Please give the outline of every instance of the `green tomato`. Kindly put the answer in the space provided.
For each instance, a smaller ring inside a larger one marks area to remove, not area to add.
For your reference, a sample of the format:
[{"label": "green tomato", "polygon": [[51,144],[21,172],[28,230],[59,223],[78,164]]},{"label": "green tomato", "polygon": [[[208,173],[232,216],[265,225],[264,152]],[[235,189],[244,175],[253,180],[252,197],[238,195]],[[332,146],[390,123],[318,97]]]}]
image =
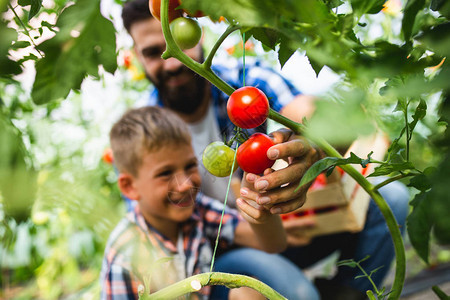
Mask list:
[{"label": "green tomato", "polygon": [[[219,177],[225,177],[230,175],[233,162],[235,155],[235,150],[229,147],[222,142],[217,141],[213,142],[206,147],[203,153],[202,158],[203,164],[208,171],[213,175]],[[233,173],[237,168],[237,162],[234,163],[235,167]]]},{"label": "green tomato", "polygon": [[170,27],[172,35],[177,45],[183,50],[192,48],[198,44],[200,40],[202,33],[201,28],[199,24],[196,20],[189,18],[181,17],[177,18],[170,23]]}]

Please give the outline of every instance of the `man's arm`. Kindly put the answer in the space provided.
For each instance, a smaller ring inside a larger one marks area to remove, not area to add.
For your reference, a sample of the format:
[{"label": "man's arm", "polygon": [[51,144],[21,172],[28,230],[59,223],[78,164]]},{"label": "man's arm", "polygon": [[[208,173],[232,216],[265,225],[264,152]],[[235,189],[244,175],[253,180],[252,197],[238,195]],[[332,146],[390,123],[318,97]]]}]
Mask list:
[{"label": "man's arm", "polygon": [[287,238],[280,217],[272,214],[263,206],[256,203],[255,200],[259,195],[252,188],[251,184],[246,181],[244,175],[243,183],[243,187],[241,190],[241,198],[238,198],[236,202],[238,209],[245,220],[238,223],[235,233],[235,243],[244,246],[246,246],[258,249],[271,253],[277,253],[283,251],[287,246]]}]

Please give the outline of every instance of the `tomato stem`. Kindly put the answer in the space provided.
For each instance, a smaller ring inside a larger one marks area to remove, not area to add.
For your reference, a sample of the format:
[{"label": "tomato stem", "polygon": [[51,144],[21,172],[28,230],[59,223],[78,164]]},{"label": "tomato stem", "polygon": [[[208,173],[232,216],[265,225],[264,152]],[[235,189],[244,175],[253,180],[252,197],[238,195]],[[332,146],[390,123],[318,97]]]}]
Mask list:
[{"label": "tomato stem", "polygon": [[203,64],[206,69],[210,69],[211,67],[212,62],[213,58],[217,51],[220,47],[224,40],[233,32],[241,28],[242,27],[236,24],[232,23],[231,23],[224,32],[215,43],[213,47],[205,60]]},{"label": "tomato stem", "polygon": [[230,288],[236,288],[245,286],[253,289],[259,292],[268,299],[287,299],[264,283],[252,277],[244,275],[215,272],[208,272],[195,275],[187,278],[162,289],[150,295],[145,295],[140,299],[174,299],[186,294],[198,291],[198,285],[201,287],[209,285],[224,285]]}]

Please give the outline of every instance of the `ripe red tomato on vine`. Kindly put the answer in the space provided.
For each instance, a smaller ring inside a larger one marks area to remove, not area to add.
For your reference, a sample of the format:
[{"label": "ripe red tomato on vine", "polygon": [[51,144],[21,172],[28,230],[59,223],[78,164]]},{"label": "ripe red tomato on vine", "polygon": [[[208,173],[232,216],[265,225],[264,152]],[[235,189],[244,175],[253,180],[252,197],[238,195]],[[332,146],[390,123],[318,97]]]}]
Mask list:
[{"label": "ripe red tomato on vine", "polygon": [[267,152],[269,148],[275,145],[271,138],[265,134],[261,133],[256,133],[251,135],[249,139],[239,146],[237,150],[236,157],[237,162],[241,169],[249,173],[259,174],[263,173],[265,169],[272,167],[275,162],[267,157]]},{"label": "ripe red tomato on vine", "polygon": [[236,126],[247,129],[256,127],[262,124],[267,118],[269,114],[269,108],[270,110],[269,102],[266,96],[262,91],[255,87],[249,86],[245,86],[234,91],[230,96],[227,103],[227,112],[230,119]]}]

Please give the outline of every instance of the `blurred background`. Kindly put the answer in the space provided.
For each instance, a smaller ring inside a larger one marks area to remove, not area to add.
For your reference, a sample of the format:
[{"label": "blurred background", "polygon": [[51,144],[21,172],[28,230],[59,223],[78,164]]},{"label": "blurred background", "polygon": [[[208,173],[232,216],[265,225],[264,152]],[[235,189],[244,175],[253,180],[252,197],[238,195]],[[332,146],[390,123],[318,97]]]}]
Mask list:
[{"label": "blurred background", "polygon": [[[33,104],[31,95],[35,72],[33,60],[23,61],[23,72],[8,79],[0,79],[0,105],[1,111],[0,152],[1,156],[0,233],[1,299],[97,299],[99,295],[99,276],[105,243],[111,230],[125,213],[125,206],[118,190],[108,142],[108,133],[112,125],[128,108],[142,103],[151,88],[133,54],[132,42],[121,25],[121,1],[101,1],[101,14],[113,22],[116,32],[117,69],[113,74],[100,69],[98,76],[91,76],[84,80],[79,91],[71,91],[67,97],[42,105]],[[275,51],[266,53],[257,40],[251,39],[246,46],[246,56],[257,56],[280,70],[303,92],[325,98],[332,98],[337,88],[345,84],[340,76],[326,67],[317,75],[304,55],[297,51],[281,70]],[[441,95],[432,93],[429,97],[427,117],[418,125],[411,142],[412,158],[418,168],[434,165],[441,159],[441,154],[425,141],[441,130],[435,109]],[[363,20],[367,26],[359,37],[367,40],[389,36],[394,40],[400,34],[402,1],[389,1],[390,5],[381,12]],[[69,0],[44,0],[44,12],[30,22],[29,34],[36,36],[33,41],[37,44],[56,34],[41,22],[54,23],[57,15]],[[429,266],[422,262],[410,246],[406,237],[408,263],[407,276],[411,278],[424,271],[450,262],[450,248],[432,244]],[[395,105],[377,101],[377,110],[386,112],[385,130],[394,138],[403,125],[401,113],[392,113]],[[243,49],[240,35],[233,35],[226,40],[217,55],[218,60],[242,57]],[[204,25],[205,51],[209,50],[226,25],[213,23],[205,17],[199,21]],[[20,27],[11,9],[3,13],[10,26],[17,29],[19,41],[29,41],[28,36]],[[40,53],[27,47],[18,47],[8,53],[15,60]],[[12,5],[19,17],[28,12],[13,1]],[[332,272],[328,263],[320,265],[319,272]]]}]

